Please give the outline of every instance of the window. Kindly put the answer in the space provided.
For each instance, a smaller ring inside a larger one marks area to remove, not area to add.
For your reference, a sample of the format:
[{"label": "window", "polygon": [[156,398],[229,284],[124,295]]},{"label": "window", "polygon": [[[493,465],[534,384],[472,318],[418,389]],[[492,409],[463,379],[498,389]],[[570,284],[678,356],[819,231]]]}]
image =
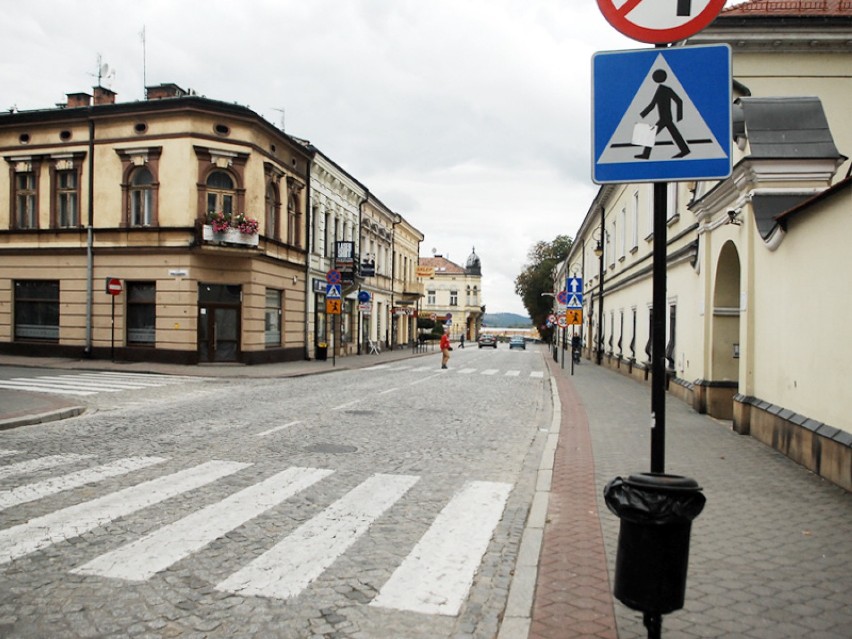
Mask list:
[{"label": "window", "polygon": [[618,256],[620,259],[625,257],[626,248],[627,226],[627,215],[626,208],[622,208],[620,214],[621,235],[617,237],[618,247]]},{"label": "window", "polygon": [[146,148],[116,149],[122,164],[122,189],[123,205],[121,227],[158,227],[158,196],[159,184],[158,180],[159,162],[162,149],[158,147],[144,147]]},{"label": "window", "polygon": [[144,167],[140,167],[132,173],[129,190],[130,198],[130,226],[149,226],[153,225],[153,210],[154,192],[153,188],[154,180],[150,171]]},{"label": "window", "polygon": [[452,306],[457,306],[458,304],[458,291],[456,290],[451,290],[450,293],[450,298],[449,305]]},{"label": "window", "polygon": [[269,237],[278,238],[279,234],[278,225],[278,212],[279,206],[277,188],[271,181],[267,186],[266,190],[265,203],[266,221],[265,219],[266,233]]},{"label": "window", "polygon": [[671,304],[669,308],[669,340],[666,346],[665,353],[665,357],[667,361],[667,367],[672,371],[675,367],[675,348],[676,342],[675,338],[676,332],[676,304]]},{"label": "window", "polygon": [[670,222],[674,220],[678,215],[678,199],[677,182],[669,182],[667,185],[667,207],[666,220]]},{"label": "window", "polygon": [[436,291],[434,290],[431,290],[427,291],[427,304],[430,305],[435,305],[436,303]]},{"label": "window", "polygon": [[324,257],[328,258],[332,257],[331,252],[331,222],[332,218],[330,213],[326,212],[324,216],[324,228],[323,253]]},{"label": "window", "polygon": [[19,172],[15,174],[15,227],[21,229],[32,229],[37,228],[37,201],[36,174],[31,171],[26,172]]},{"label": "window", "polygon": [[632,221],[632,233],[630,246],[631,250],[638,248],[639,230],[639,193],[637,190],[633,195],[633,199],[631,215]]},{"label": "window", "polygon": [[14,319],[15,323],[14,332],[15,339],[49,341],[59,341],[59,282],[50,280],[43,281],[29,280],[15,281]]},{"label": "window", "polygon": [[78,175],[76,170],[61,170],[56,173],[56,206],[58,226],[64,228],[79,226],[80,222],[79,217],[79,204]]},{"label": "window", "polygon": [[233,180],[228,174],[222,171],[215,171],[209,175],[206,183],[207,189],[207,212],[222,212],[228,215],[234,214],[234,207],[235,193]]},{"label": "window", "polygon": [[281,326],[282,306],[281,308],[282,295],[280,290],[267,289],[266,293],[265,312],[265,343],[266,347],[277,347],[281,346]]},{"label": "window", "polygon": [[156,282],[127,282],[127,334],[126,339],[128,345],[154,346],[156,338]]}]

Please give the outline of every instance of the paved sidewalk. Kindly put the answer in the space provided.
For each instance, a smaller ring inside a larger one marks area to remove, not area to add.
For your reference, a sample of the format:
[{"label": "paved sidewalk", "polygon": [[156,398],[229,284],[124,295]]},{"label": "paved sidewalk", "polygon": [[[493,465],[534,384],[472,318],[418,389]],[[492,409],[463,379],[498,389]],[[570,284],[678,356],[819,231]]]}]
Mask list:
[{"label": "paved sidewalk", "polygon": [[[725,637],[779,639],[850,639],[852,630],[852,495],[818,477],[756,440],[734,433],[729,424],[696,413],[682,402],[667,396],[666,472],[695,478],[703,488],[707,503],[701,515],[693,522],[685,607],[662,618],[663,638]],[[571,377],[569,361],[564,369],[548,357],[548,365],[559,389],[562,420],[558,446],[553,462],[553,475],[529,639],[570,639],[582,637],[614,637],[628,639],[648,637],[640,615],[611,597],[619,521],[605,506],[602,490],[611,478],[650,470],[650,387],[584,360]]]}]

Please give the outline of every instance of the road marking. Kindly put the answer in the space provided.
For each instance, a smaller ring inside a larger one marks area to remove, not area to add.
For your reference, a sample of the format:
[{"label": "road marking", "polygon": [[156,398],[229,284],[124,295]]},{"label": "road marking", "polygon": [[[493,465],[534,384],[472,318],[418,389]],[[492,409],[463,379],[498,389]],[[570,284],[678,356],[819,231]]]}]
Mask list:
[{"label": "road marking", "polygon": [[40,386],[35,384],[5,380],[0,382],[0,388],[47,393],[82,396],[95,395],[98,391],[90,391],[76,390],[68,388],[57,388],[53,386]]},{"label": "road marking", "polygon": [[545,372],[541,371],[534,371],[530,373],[530,377],[533,378],[543,378]]},{"label": "road marking", "polygon": [[72,454],[64,454],[62,455],[52,455],[35,459],[20,462],[6,466],[0,467],[0,478],[25,474],[40,470],[73,463],[92,457],[92,455]]},{"label": "road marking", "polygon": [[377,365],[376,365],[364,368],[363,370],[367,371],[371,371],[384,369],[389,368],[390,364],[379,364]]},{"label": "road marking", "polygon": [[511,488],[511,484],[477,481],[470,483],[447,504],[411,552],[381,589],[378,596],[368,605],[430,614],[457,615],[470,589],[475,573],[504,509]]},{"label": "road marking", "polygon": [[74,569],[72,573],[103,576],[132,581],[143,581],[183,559],[234,529],[335,472],[331,470],[293,467],[285,470],[259,483],[238,492],[139,539],[98,557],[84,565]]},{"label": "road marking", "polygon": [[480,374],[485,375],[494,375],[498,373],[498,369],[486,369]]},{"label": "road marking", "polygon": [[103,480],[110,477],[118,476],[156,464],[163,462],[166,458],[152,457],[129,457],[92,468],[82,470],[61,476],[8,490],[0,491],[0,511],[13,506],[34,501],[54,494]]},{"label": "road marking", "polygon": [[361,402],[363,400],[358,400],[350,401],[350,402],[342,404],[331,409],[332,410],[341,410],[348,407],[353,406]]},{"label": "road marking", "polygon": [[118,392],[131,389],[130,387],[86,379],[80,379],[76,377],[62,376],[53,377],[49,376],[44,376],[35,378],[14,378],[9,380],[15,382],[24,382],[32,384],[43,384],[49,387],[55,387],[95,391],[100,392]]},{"label": "road marking", "polygon": [[470,368],[466,368],[459,370],[458,373],[461,374],[468,375],[473,373],[478,369]]},{"label": "road marking", "polygon": [[305,523],[282,541],[216,586],[217,590],[245,595],[254,595],[287,599],[298,595],[368,530],[370,524],[406,493],[420,479],[415,476],[377,474],[366,480],[318,515]]},{"label": "road marking", "polygon": [[400,389],[397,387],[393,387],[395,388],[390,388],[380,392],[379,394],[381,395],[390,393],[398,391]]},{"label": "road marking", "polygon": [[302,422],[298,421],[293,421],[283,425],[279,426],[273,428],[256,434],[257,437],[262,437],[279,431],[291,427]]},{"label": "road marking", "polygon": [[514,377],[515,377],[519,376],[520,372],[519,370],[510,370],[505,373],[505,376]]},{"label": "road marking", "polygon": [[146,482],[30,520],[26,523],[0,531],[0,564],[6,563],[58,542],[83,534],[111,521],[234,473],[250,465],[245,463],[218,461],[210,461],[197,466]]}]

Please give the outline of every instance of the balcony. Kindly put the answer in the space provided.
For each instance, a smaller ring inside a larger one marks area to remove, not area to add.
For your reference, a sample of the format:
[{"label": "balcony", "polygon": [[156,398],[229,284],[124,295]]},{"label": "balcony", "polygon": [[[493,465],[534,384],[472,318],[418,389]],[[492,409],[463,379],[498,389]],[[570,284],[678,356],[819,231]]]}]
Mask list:
[{"label": "balcony", "polygon": [[203,225],[202,230],[202,240],[207,243],[249,246],[250,247],[258,247],[259,237],[257,233],[250,234],[242,233],[236,228],[230,228],[215,233],[211,225]]}]

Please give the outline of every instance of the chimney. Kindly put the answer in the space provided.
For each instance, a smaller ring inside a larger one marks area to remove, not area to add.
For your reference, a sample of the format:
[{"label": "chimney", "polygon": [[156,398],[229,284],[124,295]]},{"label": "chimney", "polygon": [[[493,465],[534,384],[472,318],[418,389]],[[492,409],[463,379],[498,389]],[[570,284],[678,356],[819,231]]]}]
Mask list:
[{"label": "chimney", "polygon": [[146,87],[146,96],[147,100],[157,100],[167,98],[179,98],[187,95],[187,92],[177,85],[172,83],[167,83],[155,86]]},{"label": "chimney", "polygon": [[97,105],[114,104],[117,94],[108,88],[98,86],[94,88],[94,104]]},{"label": "chimney", "polygon": [[81,92],[77,93],[67,93],[67,108],[87,107],[90,106],[91,97],[92,96],[86,93]]}]

